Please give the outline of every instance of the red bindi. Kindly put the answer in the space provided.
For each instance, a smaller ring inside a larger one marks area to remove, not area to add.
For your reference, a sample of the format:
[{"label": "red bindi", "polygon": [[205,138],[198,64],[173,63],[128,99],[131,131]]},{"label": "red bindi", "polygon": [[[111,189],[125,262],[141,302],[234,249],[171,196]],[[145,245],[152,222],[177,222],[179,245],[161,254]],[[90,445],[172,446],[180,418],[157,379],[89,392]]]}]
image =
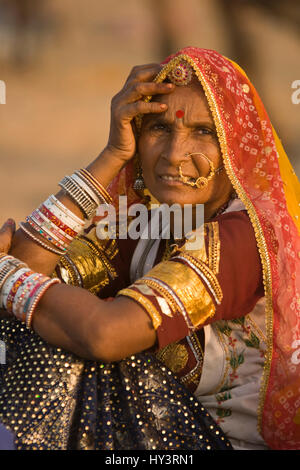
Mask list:
[{"label": "red bindi", "polygon": [[184,111],[182,110],[177,110],[176,113],[176,117],[178,118],[182,118],[184,115]]}]

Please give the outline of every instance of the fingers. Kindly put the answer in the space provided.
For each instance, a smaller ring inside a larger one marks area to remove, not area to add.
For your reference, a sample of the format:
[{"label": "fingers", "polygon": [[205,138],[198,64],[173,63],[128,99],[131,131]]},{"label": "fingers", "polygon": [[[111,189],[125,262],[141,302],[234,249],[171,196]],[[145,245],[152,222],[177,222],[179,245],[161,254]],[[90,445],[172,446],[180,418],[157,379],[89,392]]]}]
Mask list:
[{"label": "fingers", "polygon": [[147,96],[153,96],[159,94],[167,94],[173,91],[175,87],[175,85],[171,83],[165,83],[143,82],[136,82],[130,86],[123,94],[122,99],[128,103],[133,102]]},{"label": "fingers", "polygon": [[119,121],[127,122],[131,120],[139,114],[160,113],[166,111],[167,105],[155,102],[147,102],[142,99],[146,97],[161,94],[170,94],[174,89],[176,85],[168,83],[140,82],[136,82],[126,89],[116,95],[112,101],[112,113],[117,119]]},{"label": "fingers", "polygon": [[167,105],[165,104],[154,102],[147,103],[143,101],[137,101],[126,106],[123,111],[124,115],[123,120],[126,121],[130,121],[135,117],[140,114],[152,114],[165,112],[167,108]]},{"label": "fingers", "polygon": [[0,252],[4,253],[8,252],[11,245],[12,238],[16,229],[14,220],[12,219],[8,219],[3,225],[0,229]]},{"label": "fingers", "polygon": [[0,233],[9,232],[12,234],[15,232],[16,227],[15,225],[15,221],[13,219],[9,218],[2,226],[0,229]]},{"label": "fingers", "polygon": [[138,66],[133,67],[133,68],[130,73],[125,84],[125,86],[129,83],[131,83],[137,81],[152,81],[160,71],[162,67],[158,64],[149,64]]},{"label": "fingers", "polygon": [[167,105],[162,103],[154,102],[149,103],[145,98],[155,95],[168,94],[176,87],[172,84],[164,83],[156,83],[153,81],[155,77],[161,69],[161,66],[157,64],[146,64],[148,65],[137,66],[133,68],[124,86],[120,92],[114,96],[111,102],[111,120],[109,140],[110,148],[117,149],[115,153],[119,153],[121,160],[128,160],[134,155],[136,146],[135,133],[136,129],[133,121],[136,116],[140,114],[159,113],[166,111]]}]

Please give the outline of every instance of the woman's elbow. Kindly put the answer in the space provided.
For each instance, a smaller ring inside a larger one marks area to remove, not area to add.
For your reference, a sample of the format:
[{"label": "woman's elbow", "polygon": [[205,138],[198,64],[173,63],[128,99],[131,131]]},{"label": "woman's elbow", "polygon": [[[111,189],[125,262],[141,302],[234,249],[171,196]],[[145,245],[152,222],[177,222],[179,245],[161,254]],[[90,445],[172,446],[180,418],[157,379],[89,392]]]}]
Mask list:
[{"label": "woman's elbow", "polygon": [[99,322],[98,320],[97,324],[92,327],[88,336],[87,352],[90,359],[94,361],[108,363],[120,360],[124,358],[120,352],[119,343],[116,339],[113,332],[114,328],[112,324],[109,324],[103,321]]},{"label": "woman's elbow", "polygon": [[98,309],[91,317],[89,341],[89,352],[93,360],[100,362],[115,362],[150,348],[153,346],[156,340],[156,333],[148,316],[144,311],[138,312],[134,310],[134,305],[130,306],[129,313],[125,310],[124,302],[118,301],[110,302],[109,308],[104,312],[103,307],[100,315]]}]

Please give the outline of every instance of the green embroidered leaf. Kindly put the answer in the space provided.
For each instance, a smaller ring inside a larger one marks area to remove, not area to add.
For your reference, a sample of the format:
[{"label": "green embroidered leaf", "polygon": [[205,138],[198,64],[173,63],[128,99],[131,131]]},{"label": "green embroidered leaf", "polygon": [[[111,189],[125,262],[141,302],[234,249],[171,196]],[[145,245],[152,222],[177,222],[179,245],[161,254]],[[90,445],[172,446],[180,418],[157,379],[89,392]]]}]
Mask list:
[{"label": "green embroidered leaf", "polygon": [[232,332],[232,329],[227,325],[229,324],[224,324],[226,325],[218,325],[219,331],[224,334],[228,336],[230,336]]},{"label": "green embroidered leaf", "polygon": [[244,364],[244,354],[242,353],[238,355],[238,363],[240,366],[243,362]]},{"label": "green embroidered leaf", "polygon": [[237,324],[244,325],[245,321],[245,317],[241,317],[236,319],[231,320],[231,322]]},{"label": "green embroidered leaf", "polygon": [[250,338],[246,340],[245,341],[246,346],[254,348],[259,349],[260,341],[258,337],[252,332],[251,331]]},{"label": "green embroidered leaf", "polygon": [[238,363],[237,358],[236,356],[232,356],[230,359],[230,364],[232,368],[232,369],[236,369],[238,367]]},{"label": "green embroidered leaf", "polygon": [[217,416],[220,416],[218,417],[222,418],[226,417],[231,416],[232,412],[230,409],[226,409],[218,408],[216,412]]},{"label": "green embroidered leaf", "polygon": [[232,394],[228,391],[226,391],[226,392],[218,394],[217,396],[216,394],[216,398],[218,402],[222,402],[228,400],[232,398],[231,395]]},{"label": "green embroidered leaf", "polygon": [[233,370],[239,368],[237,367],[244,363],[244,353],[240,353],[242,354],[233,354],[230,359],[230,364]]}]

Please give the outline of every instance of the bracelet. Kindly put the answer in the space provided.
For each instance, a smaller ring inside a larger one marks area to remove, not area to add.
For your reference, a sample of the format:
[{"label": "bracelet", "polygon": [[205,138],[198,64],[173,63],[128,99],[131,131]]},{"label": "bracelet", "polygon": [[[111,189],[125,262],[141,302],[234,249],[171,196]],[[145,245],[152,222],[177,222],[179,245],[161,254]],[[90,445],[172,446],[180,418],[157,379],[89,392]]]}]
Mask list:
[{"label": "bracelet", "polygon": [[0,271],[4,265],[5,265],[8,260],[17,259],[10,255],[3,254],[2,258],[0,260]]},{"label": "bracelet", "polygon": [[43,203],[42,208],[44,212],[49,211],[49,215],[52,214],[55,219],[56,223],[64,230],[68,231],[70,235],[75,236],[82,231],[85,224],[85,220],[81,220],[82,224],[79,224],[76,222],[68,215],[53,202],[51,198],[47,198],[49,199]]},{"label": "bracelet", "polygon": [[26,278],[30,276],[32,272],[30,269],[22,269],[16,274],[18,274],[17,278],[14,282],[6,298],[3,298],[3,305],[6,310],[11,313],[13,313],[13,306],[14,300],[18,291],[20,287],[26,279]]},{"label": "bracelet", "polygon": [[1,260],[0,277],[1,282],[0,295],[0,306],[5,308],[9,312],[13,314],[19,320],[25,322],[27,327],[31,328],[32,319],[36,306],[48,288],[52,285],[61,282],[58,278],[51,278],[42,274],[31,271],[25,263],[9,255],[3,254],[0,259]]},{"label": "bracelet", "polygon": [[40,235],[47,240],[52,244],[62,250],[63,255],[66,251],[66,248],[59,242],[56,239],[56,237],[50,236],[46,230],[39,227],[39,225],[33,220],[31,216],[29,216],[26,218],[26,222]]},{"label": "bracelet", "polygon": [[41,287],[41,286],[50,278],[38,273],[38,278],[34,281],[32,289],[29,291],[27,296],[23,305],[23,312],[26,316],[32,302],[35,297],[34,296],[36,293]]},{"label": "bracelet", "polygon": [[22,267],[28,267],[26,264],[15,258],[9,256],[9,257],[5,259],[4,263],[1,263],[0,278],[0,290],[8,278],[11,275],[15,272]]},{"label": "bracelet", "polygon": [[61,281],[57,278],[52,278],[54,279],[50,279],[44,283],[38,291],[26,315],[26,324],[27,328],[31,328],[31,327],[34,311],[42,297],[48,289],[51,286],[55,284],[61,283]]},{"label": "bracelet", "polygon": [[26,316],[25,316],[23,307],[26,301],[26,297],[31,290],[35,284],[35,281],[37,281],[40,279],[40,275],[37,273],[33,273],[28,277],[30,278],[26,279],[22,286],[18,291],[14,300],[13,309],[13,313],[16,317],[18,319],[22,321],[25,321]]},{"label": "bracelet", "polygon": [[0,306],[3,307],[3,299],[2,295],[3,292],[2,287],[9,277],[15,273],[15,272],[19,270],[19,267],[13,267],[15,268],[11,268],[8,273],[5,274],[0,285]]},{"label": "bracelet", "polygon": [[95,186],[91,179],[88,178],[82,171],[83,170],[77,170],[73,176],[75,177],[76,176],[80,178],[82,182],[84,182],[92,191],[96,196],[99,202],[98,201],[98,206],[102,201],[102,203],[107,204],[107,201],[102,192],[100,192],[97,186]]},{"label": "bracelet", "polygon": [[86,181],[82,176],[80,173],[75,172],[71,177],[90,197],[94,202],[96,205],[96,206],[100,205],[101,201],[102,198],[99,198],[98,195],[92,186],[89,186]]},{"label": "bracelet", "polygon": [[[69,240],[70,243],[73,239],[75,237],[70,235],[64,231],[57,225],[42,211],[42,207],[33,211],[32,215],[34,215],[39,222],[47,227],[60,238],[63,240]],[[45,211],[50,212],[45,208],[44,207]]]},{"label": "bracelet", "polygon": [[85,222],[74,214],[74,213],[65,206],[53,195],[51,195],[46,202],[48,202],[48,201],[56,206],[71,220],[75,223],[81,228],[84,226]]},{"label": "bracelet", "polygon": [[50,247],[41,240],[33,235],[24,225],[21,221],[20,226],[20,228],[33,240],[42,247],[47,250],[51,252],[61,256],[65,254],[65,251],[61,250],[57,250],[51,247]]},{"label": "bracelet", "polygon": [[110,204],[112,203],[112,199],[108,192],[106,190],[96,178],[86,169],[80,169],[79,172],[80,174],[85,176],[91,183],[96,190],[101,194],[105,202]]},{"label": "bracelet", "polygon": [[52,212],[51,212],[44,204],[40,206],[39,210],[41,214],[42,214],[46,217],[60,230],[67,236],[72,238],[72,239],[76,237],[78,233],[73,230],[63,222],[61,217],[59,218]]},{"label": "bracelet", "polygon": [[58,185],[63,188],[76,203],[88,219],[92,217],[96,209],[97,205],[93,201],[75,181],[69,176],[65,176]]},{"label": "bracelet", "polygon": [[[36,211],[34,211],[29,217],[36,225],[37,229],[42,230],[43,234],[47,234],[45,237],[55,245],[62,249],[67,249],[67,248],[70,243],[64,236],[64,238],[59,234],[51,230],[51,225],[49,229],[49,224],[42,219]],[[55,239],[56,243],[53,243]],[[42,233],[41,234],[43,237]]]},{"label": "bracelet", "polygon": [[6,255],[4,256],[0,259],[0,271],[1,273],[1,269],[5,266],[7,261],[10,260],[16,259],[12,256],[10,255]]},{"label": "bracelet", "polygon": [[6,309],[7,300],[14,284],[21,275],[25,272],[30,271],[30,269],[28,268],[19,268],[19,269],[9,276],[3,284],[1,291],[0,298],[1,296],[0,306],[1,304],[2,308]]}]

